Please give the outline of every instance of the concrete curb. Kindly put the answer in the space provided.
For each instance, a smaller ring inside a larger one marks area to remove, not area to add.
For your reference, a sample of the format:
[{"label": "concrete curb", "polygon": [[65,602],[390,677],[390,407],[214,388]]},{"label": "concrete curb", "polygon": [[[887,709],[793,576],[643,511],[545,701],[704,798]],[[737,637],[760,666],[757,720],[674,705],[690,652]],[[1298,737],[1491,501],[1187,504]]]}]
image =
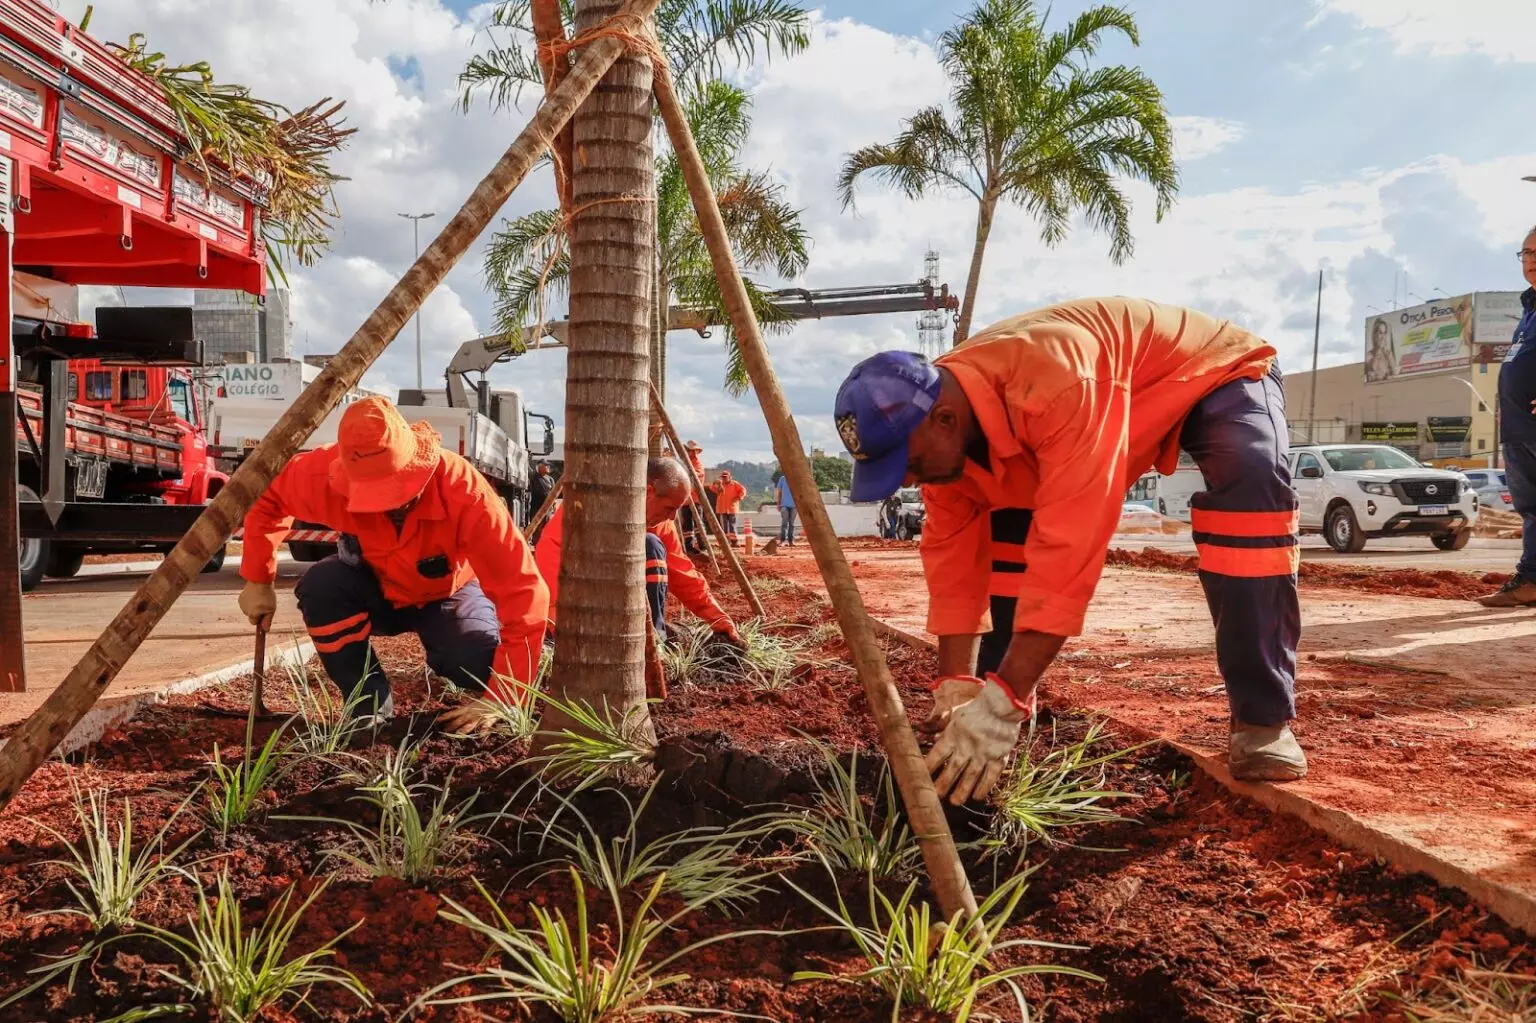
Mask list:
[{"label": "concrete curb", "polygon": [[[156,690],[116,698],[106,697],[84,716],[58,746],[57,753],[68,754],[99,740],[106,731],[128,721],[144,708],[164,703],[169,696],[189,694],[234,680],[252,672],[255,659],[248,659],[193,677],[173,681]],[[313,645],[307,638],[273,645],[269,650],[266,666],[271,668],[304,663],[314,654]]]},{"label": "concrete curb", "polygon": [[[1411,872],[1420,872],[1448,887],[1459,889],[1510,925],[1536,937],[1536,894],[1485,879],[1468,869],[1441,858],[1416,843],[1384,831],[1348,812],[1326,806],[1280,784],[1241,782],[1232,777],[1224,760],[1165,736],[1156,735],[1105,715],[1107,719],[1135,737],[1156,740],[1190,758],[1198,767],[1227,789],[1273,811],[1289,814],[1348,847]],[[870,616],[877,633],[921,651],[936,652],[936,645],[923,637]],[[820,593],[791,580],[784,580],[807,595],[826,600]]]}]

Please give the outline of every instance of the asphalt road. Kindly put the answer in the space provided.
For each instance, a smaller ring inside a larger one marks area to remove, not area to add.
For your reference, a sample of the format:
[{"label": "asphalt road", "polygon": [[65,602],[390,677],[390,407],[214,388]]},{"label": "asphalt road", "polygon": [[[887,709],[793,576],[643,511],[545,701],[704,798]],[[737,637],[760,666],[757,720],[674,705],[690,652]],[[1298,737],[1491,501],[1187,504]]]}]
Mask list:
[{"label": "asphalt road", "polygon": [[[1479,573],[1512,571],[1522,543],[1517,540],[1474,539],[1462,551],[1442,552],[1433,547],[1429,539],[1398,538],[1369,541],[1364,551],[1351,555],[1336,554],[1319,536],[1302,537],[1303,559],[1312,562],[1359,565],[1387,569],[1449,570]],[[1112,542],[1113,546],[1137,550],[1149,547],[1191,555],[1195,554],[1195,545],[1188,536],[1162,536],[1150,535],[1118,535]]]}]

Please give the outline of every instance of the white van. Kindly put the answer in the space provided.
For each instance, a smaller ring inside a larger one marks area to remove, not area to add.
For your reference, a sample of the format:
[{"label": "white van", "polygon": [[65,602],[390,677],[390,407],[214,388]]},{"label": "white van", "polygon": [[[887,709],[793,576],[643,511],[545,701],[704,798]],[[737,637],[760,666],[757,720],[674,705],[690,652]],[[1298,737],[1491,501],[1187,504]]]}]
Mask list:
[{"label": "white van", "polygon": [[1190,498],[1207,488],[1203,476],[1190,455],[1181,451],[1178,466],[1172,475],[1164,476],[1154,471],[1142,475],[1126,494],[1125,502],[1145,505],[1165,517],[1185,522],[1190,522]]}]

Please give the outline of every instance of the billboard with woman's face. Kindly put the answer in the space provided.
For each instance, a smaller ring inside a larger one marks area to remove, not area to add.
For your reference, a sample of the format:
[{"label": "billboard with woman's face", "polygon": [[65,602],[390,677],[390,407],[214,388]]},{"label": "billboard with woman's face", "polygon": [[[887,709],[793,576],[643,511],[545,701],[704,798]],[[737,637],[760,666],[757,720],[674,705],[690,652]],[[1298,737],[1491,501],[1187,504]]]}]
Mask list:
[{"label": "billboard with woman's face", "polygon": [[1394,378],[1465,368],[1470,364],[1472,351],[1473,296],[1468,295],[1414,306],[1370,318],[1366,322],[1366,382],[1380,382]]}]

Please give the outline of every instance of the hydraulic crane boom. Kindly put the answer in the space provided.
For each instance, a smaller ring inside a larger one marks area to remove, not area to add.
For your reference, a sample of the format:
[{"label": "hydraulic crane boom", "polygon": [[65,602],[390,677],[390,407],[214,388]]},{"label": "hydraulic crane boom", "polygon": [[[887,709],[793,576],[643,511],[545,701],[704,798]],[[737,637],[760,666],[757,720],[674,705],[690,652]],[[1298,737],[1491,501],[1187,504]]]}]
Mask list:
[{"label": "hydraulic crane boom", "polygon": [[[788,288],[767,293],[770,304],[788,319],[797,320],[890,313],[958,310],[959,302],[946,285],[936,286],[926,280],[910,284],[823,289]],[[512,349],[508,335],[496,334],[465,341],[450,362],[446,374],[449,403],[456,407],[471,407],[464,375],[473,372],[486,372],[498,362],[507,361],[524,353]],[[669,330],[695,330],[703,337],[709,337],[709,327],[723,324],[723,316],[679,305],[669,308]],[[523,329],[524,351],[566,347],[567,321],[562,320]]]}]

